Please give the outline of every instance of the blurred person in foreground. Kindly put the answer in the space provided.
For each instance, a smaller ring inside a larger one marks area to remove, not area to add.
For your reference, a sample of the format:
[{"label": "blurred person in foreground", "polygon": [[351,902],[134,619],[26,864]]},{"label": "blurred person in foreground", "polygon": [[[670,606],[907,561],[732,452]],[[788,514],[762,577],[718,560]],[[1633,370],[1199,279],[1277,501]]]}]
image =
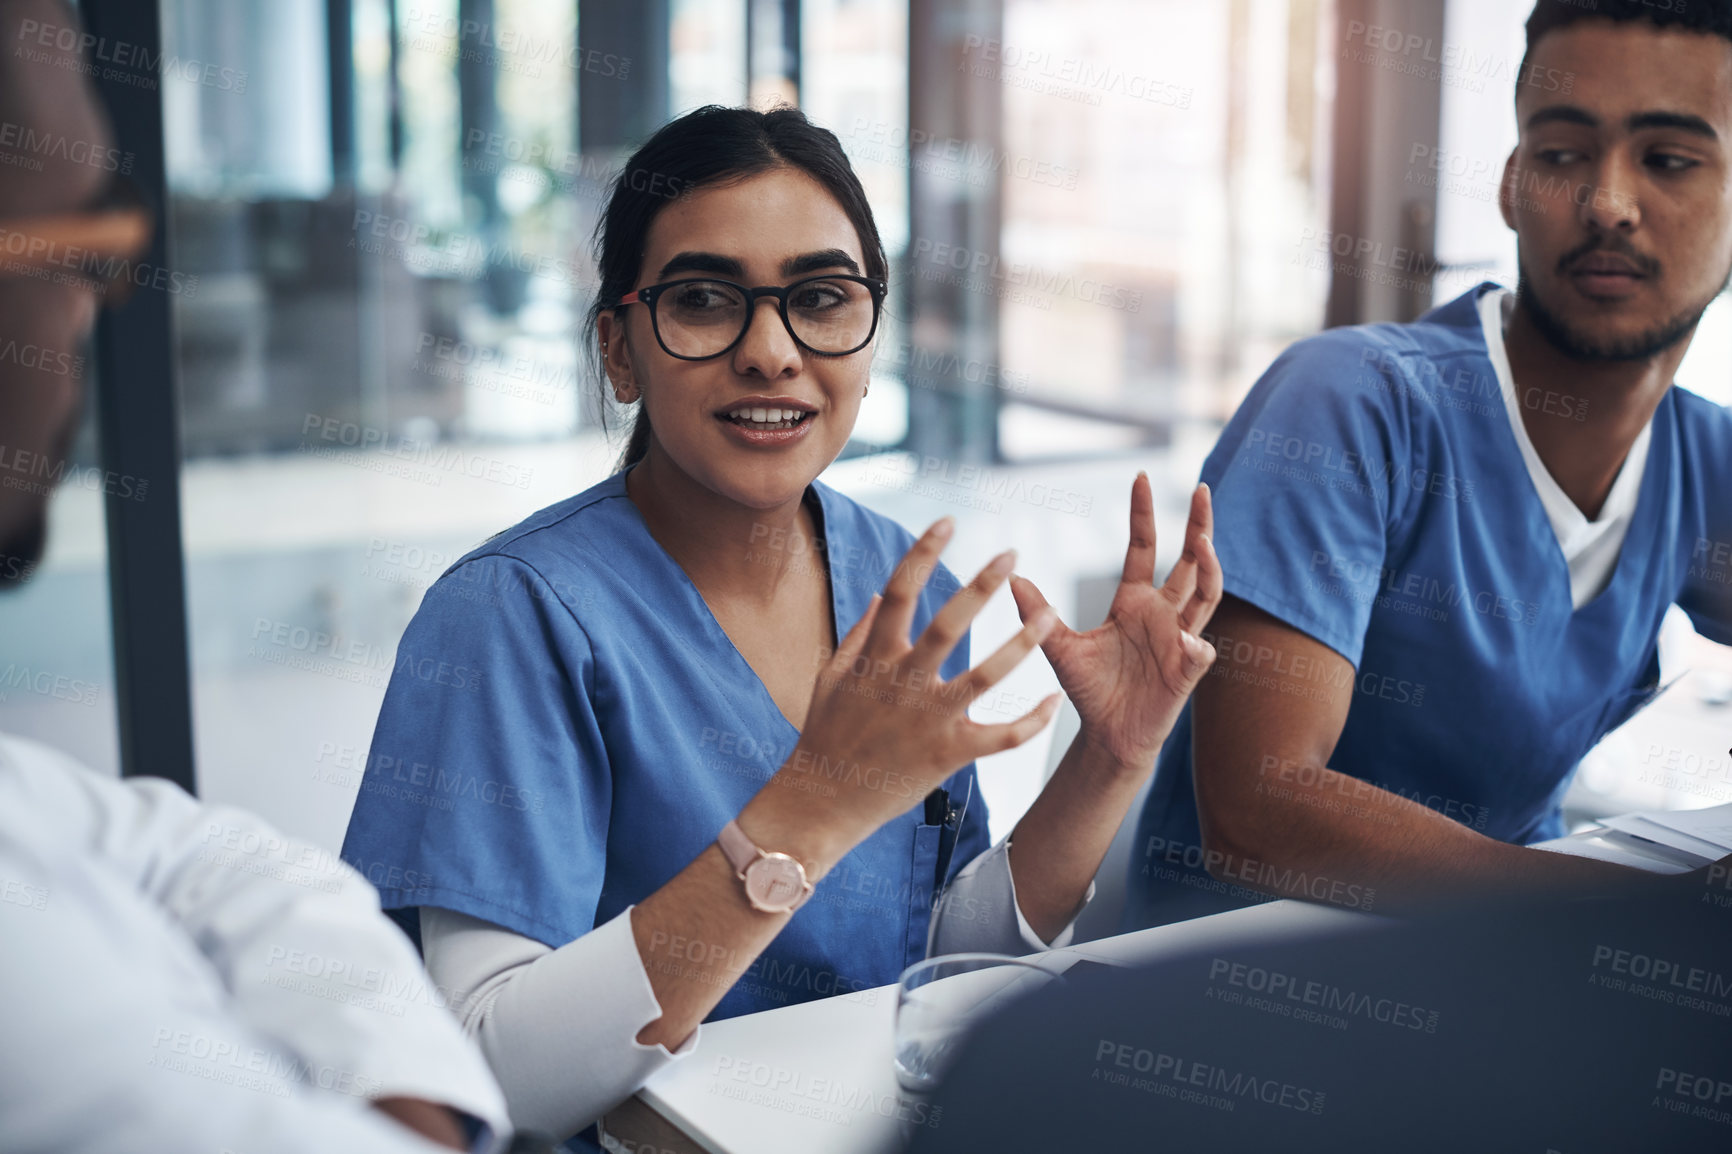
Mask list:
[{"label": "blurred person in foreground", "polygon": [[[1145,968],[1105,969],[1084,963],[1066,972],[1064,984],[1007,1009],[969,1040],[931,1105],[940,1125],[914,1128],[913,1152],[1135,1150],[1344,1154],[1349,1152],[1630,1151],[1718,1154],[1732,1148],[1732,875],[1725,861],[1687,875],[1662,878],[1635,873],[1599,891],[1499,897],[1398,919],[1331,919],[1329,929],[1182,949]],[[1005,1092],[1039,1085],[1038,1095]]]},{"label": "blurred person in foreground", "polygon": [[[42,744],[0,735],[0,999],[7,1027],[0,1055],[0,1148],[11,1154],[43,1152],[413,1152],[499,1149],[509,1128],[498,1086],[422,971],[411,945],[380,911],[372,885],[332,855],[285,837],[242,810],[202,805],[167,781],[105,778]],[[58,0],[0,0],[0,43],[33,45],[0,57],[0,314],[0,585],[29,577],[41,556],[52,480],[61,476],[82,398],[80,346],[108,286],[85,278],[90,269],[130,269],[149,242],[151,215],[108,196],[117,150],[80,69],[75,18]]]},{"label": "blurred person in foreground", "polygon": [[1226,595],[1211,633],[1220,657],[1166,745],[1139,827],[1126,916],[1131,926],[1167,923],[1277,895],[1381,912],[1443,892],[1616,882],[1626,867],[1527,848],[1564,834],[1560,806],[1581,756],[1656,693],[1660,622],[1676,603],[1708,639],[1732,644],[1732,412],[1672,384],[1702,315],[1727,284],[1732,252],[1732,2],[1705,0],[1685,5],[1542,0],[1527,21],[1528,49],[1513,93],[1520,140],[1506,166],[1501,211],[1518,238],[1521,280],[1514,292],[1488,282],[1411,323],[1340,328],[1298,343],[1277,359],[1230,422],[1202,472],[1214,491]]}]

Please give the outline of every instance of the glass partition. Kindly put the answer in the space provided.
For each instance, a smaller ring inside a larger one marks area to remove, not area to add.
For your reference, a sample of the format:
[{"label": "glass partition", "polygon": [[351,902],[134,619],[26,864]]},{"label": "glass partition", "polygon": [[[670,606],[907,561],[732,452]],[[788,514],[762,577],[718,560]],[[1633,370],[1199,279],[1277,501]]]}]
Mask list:
[{"label": "glass partition", "polygon": [[[631,59],[581,35],[576,5],[510,0],[354,0],[348,84],[333,83],[326,0],[239,5],[211,0],[169,0],[165,7],[167,51],[225,59],[248,77],[243,87],[221,90],[168,79],[164,88],[176,262],[200,287],[175,301],[183,404],[185,530],[200,786],[206,797],[245,804],[330,847],[340,842],[400,633],[430,582],[479,540],[604,475],[616,454],[582,385],[574,321],[591,284],[586,245],[608,174],[581,154],[575,122],[581,83],[628,83]],[[332,163],[333,115],[351,118],[356,156],[351,180]]]}]

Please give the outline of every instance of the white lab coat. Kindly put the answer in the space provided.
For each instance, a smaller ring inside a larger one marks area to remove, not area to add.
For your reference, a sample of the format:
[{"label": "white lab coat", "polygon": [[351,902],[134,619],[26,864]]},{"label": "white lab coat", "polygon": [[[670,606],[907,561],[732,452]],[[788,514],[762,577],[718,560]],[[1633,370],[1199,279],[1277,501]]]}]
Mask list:
[{"label": "white lab coat", "polygon": [[486,1123],[477,1150],[501,1147],[510,1129],[501,1092],[402,934],[381,915],[373,886],[329,853],[281,835],[243,810],[201,804],[164,780],[109,780],[40,744],[0,735],[0,1149],[8,1153],[284,1154],[288,1152],[424,1154],[438,1149],[369,1106],[369,1098],[406,1095],[447,1104]]}]

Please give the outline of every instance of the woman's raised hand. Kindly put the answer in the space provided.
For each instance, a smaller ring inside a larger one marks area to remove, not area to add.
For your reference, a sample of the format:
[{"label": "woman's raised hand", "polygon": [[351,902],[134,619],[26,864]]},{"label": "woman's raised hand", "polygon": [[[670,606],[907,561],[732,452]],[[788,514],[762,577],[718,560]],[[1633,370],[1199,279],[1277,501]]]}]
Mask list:
[{"label": "woman's raised hand", "polygon": [[922,635],[910,645],[909,637],[920,595],[955,527],[948,517],[929,528],[905,555],[883,591],[844,639],[817,679],[804,730],[794,752],[763,793],[801,799],[809,823],[826,825],[834,838],[817,854],[828,864],[887,821],[907,811],[962,766],[982,756],[1014,748],[1037,734],[1053,718],[1059,697],[1053,694],[1016,721],[986,725],[968,718],[967,707],[1038,646],[1058,620],[1051,609],[1031,615],[1017,634],[967,673],[945,682],[938,672],[985,603],[1007,579],[1014,565],[1014,554],[1000,554],[935,614]]},{"label": "woman's raised hand", "polygon": [[[1080,738],[1129,772],[1148,771],[1187,700],[1215,659],[1214,647],[1199,635],[1222,600],[1223,572],[1212,545],[1212,507],[1208,487],[1200,484],[1193,493],[1183,554],[1162,586],[1155,587],[1156,534],[1148,476],[1139,474],[1132,487],[1129,540],[1121,580],[1104,625],[1080,634],[1062,625],[1046,630],[1042,648],[1081,720]],[[1052,611],[1033,583],[1018,576],[1011,587],[1024,621],[1047,621]]]}]

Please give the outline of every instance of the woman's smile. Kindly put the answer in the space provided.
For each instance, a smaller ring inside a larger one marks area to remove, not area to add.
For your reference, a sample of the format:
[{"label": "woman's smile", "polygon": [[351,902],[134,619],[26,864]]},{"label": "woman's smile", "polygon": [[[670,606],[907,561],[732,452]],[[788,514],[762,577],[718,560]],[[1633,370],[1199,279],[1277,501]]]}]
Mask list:
[{"label": "woman's smile", "polygon": [[773,397],[751,396],[739,400],[716,412],[715,416],[731,439],[741,444],[763,448],[780,448],[804,439],[814,425],[818,409],[810,403],[783,396]]}]

